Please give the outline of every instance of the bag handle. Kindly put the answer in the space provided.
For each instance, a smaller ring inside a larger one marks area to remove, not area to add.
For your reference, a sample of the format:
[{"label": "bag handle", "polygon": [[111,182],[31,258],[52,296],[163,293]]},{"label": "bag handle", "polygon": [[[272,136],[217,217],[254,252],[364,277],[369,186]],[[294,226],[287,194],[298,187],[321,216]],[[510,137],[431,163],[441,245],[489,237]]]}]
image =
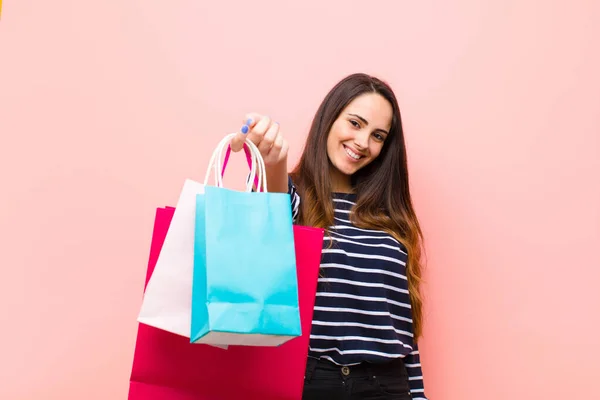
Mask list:
[{"label": "bag handle", "polygon": [[[243,147],[245,153],[248,166],[251,170],[253,161],[252,160],[250,151],[247,145],[245,143]],[[232,151],[230,146],[228,146],[228,148],[226,152],[224,161],[223,166],[223,171],[224,171],[227,165],[231,152]],[[254,185],[257,189],[257,191],[261,191],[261,188],[259,186],[258,178],[256,175],[254,178]],[[251,181],[250,176],[249,176],[247,181]],[[266,178],[266,173],[265,175],[265,180]]]},{"label": "bag handle", "polygon": [[[260,151],[254,143],[247,138],[243,146],[249,166],[252,172],[254,164],[258,166],[258,172],[253,176],[251,175],[246,183],[247,184],[246,189],[248,192],[252,191],[252,181],[256,185],[257,191],[267,191],[266,167]],[[224,146],[219,149],[218,165],[222,165],[221,171],[215,168],[215,175],[220,183],[220,187],[222,187],[222,180],[227,163],[225,160],[223,163],[220,162],[223,150],[225,146]],[[230,144],[227,145],[226,158],[227,159],[231,152]]]},{"label": "bag handle", "polygon": [[[266,168],[262,157],[259,150],[253,142],[246,138],[244,146],[246,157],[250,167],[250,179],[247,180],[246,191],[251,192],[253,183],[256,185],[257,190],[267,192]],[[217,187],[223,187],[223,179],[224,172],[231,150],[229,144],[231,140],[238,133],[233,133],[225,136],[218,144],[212,154],[206,173],[204,184],[207,186],[211,170],[214,172],[214,179]],[[225,146],[228,147],[225,157],[225,162],[221,162]]]}]

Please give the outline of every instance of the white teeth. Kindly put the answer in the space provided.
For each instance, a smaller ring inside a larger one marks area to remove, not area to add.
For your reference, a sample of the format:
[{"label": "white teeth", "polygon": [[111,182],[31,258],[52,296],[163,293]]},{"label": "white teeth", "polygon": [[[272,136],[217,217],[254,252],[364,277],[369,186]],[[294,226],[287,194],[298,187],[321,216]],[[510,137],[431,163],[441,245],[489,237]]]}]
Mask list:
[{"label": "white teeth", "polygon": [[358,160],[362,157],[361,156],[355,153],[347,147],[344,147],[346,151],[349,156],[356,160]]}]

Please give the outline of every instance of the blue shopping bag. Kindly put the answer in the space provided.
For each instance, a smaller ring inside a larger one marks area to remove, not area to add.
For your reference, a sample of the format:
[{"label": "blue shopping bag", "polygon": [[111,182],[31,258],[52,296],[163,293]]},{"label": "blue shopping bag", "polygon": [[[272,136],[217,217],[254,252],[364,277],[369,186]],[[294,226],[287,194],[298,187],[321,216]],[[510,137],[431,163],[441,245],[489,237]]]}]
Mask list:
[{"label": "blue shopping bag", "polygon": [[[191,342],[219,345],[277,346],[301,334],[294,240],[290,198],[289,194],[232,190],[223,187],[206,185],[204,194],[197,194],[196,204],[194,250],[194,266],[192,292]],[[246,145],[254,152],[252,160],[258,164],[259,182],[264,180],[264,165],[259,152],[251,142]],[[216,164],[220,165],[220,155]]]}]

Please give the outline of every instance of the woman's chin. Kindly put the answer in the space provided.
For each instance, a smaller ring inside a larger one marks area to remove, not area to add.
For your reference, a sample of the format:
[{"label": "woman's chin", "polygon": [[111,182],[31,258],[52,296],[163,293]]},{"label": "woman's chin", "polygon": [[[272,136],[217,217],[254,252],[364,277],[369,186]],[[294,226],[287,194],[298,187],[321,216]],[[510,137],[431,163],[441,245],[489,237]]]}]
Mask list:
[{"label": "woman's chin", "polygon": [[338,168],[341,174],[348,176],[351,176],[357,172],[360,168],[358,165],[344,165],[340,168]]}]

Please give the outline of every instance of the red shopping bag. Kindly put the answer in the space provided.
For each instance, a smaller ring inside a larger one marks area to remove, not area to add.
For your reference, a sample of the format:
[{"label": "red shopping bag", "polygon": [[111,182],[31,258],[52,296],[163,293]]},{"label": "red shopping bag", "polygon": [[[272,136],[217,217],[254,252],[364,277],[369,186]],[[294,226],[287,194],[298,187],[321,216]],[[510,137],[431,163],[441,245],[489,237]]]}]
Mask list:
[{"label": "red shopping bag", "polygon": [[[191,344],[187,338],[166,332],[143,324],[139,325],[130,383],[129,400],[297,400],[301,399],[318,275],[324,230],[315,228],[294,226],[294,237],[295,241],[302,335],[278,347],[257,347],[231,346],[226,350],[202,344]],[[155,264],[173,213],[173,208],[157,209],[146,280],[147,284]]]}]

